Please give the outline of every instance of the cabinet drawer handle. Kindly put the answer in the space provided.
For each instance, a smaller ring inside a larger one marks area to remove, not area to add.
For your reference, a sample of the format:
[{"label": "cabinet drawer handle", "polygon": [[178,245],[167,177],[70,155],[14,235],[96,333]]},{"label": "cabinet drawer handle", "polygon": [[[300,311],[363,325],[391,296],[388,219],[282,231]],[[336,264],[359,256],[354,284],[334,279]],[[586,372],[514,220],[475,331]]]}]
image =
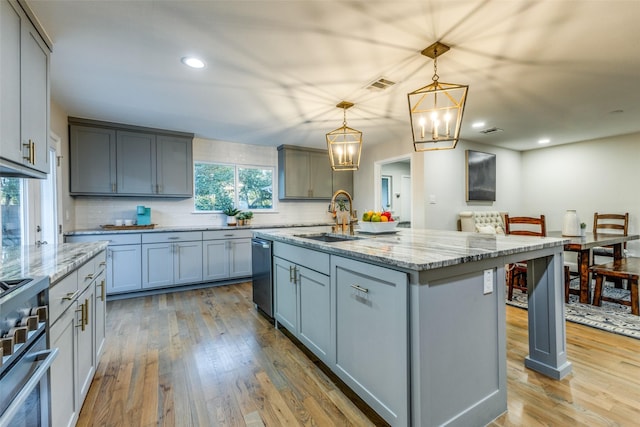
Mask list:
[{"label": "cabinet drawer handle", "polygon": [[350,286],[358,291],[365,293],[367,293],[370,291],[366,288],[364,288],[356,284],[353,284]]},{"label": "cabinet drawer handle", "polygon": [[105,281],[106,280],[102,279],[99,285],[101,289],[101,295],[100,297],[103,302],[105,301]]},{"label": "cabinet drawer handle", "polygon": [[233,234],[224,234],[224,237],[232,237],[235,235]]},{"label": "cabinet drawer handle", "polygon": [[298,271],[297,266],[290,266],[289,268],[290,278],[290,282],[297,284],[297,277]]},{"label": "cabinet drawer handle", "polygon": [[106,265],[106,261],[103,261],[99,263],[100,268],[101,267],[105,267]]},{"label": "cabinet drawer handle", "polygon": [[28,143],[23,143],[23,146],[27,148],[28,150],[28,154],[27,156],[23,156],[23,159],[32,164],[35,164],[35,143],[31,140],[30,139]]},{"label": "cabinet drawer handle", "polygon": [[81,327],[81,331],[84,331],[86,326],[85,321],[85,305],[81,303],[79,308],[75,310],[76,312],[81,314],[81,318],[78,324],[74,325],[77,327]]},{"label": "cabinet drawer handle", "polygon": [[72,293],[68,293],[60,299],[65,300],[71,301],[77,298],[79,291],[76,291]]},{"label": "cabinet drawer handle", "polygon": [[167,240],[178,240],[181,238],[177,236],[172,236],[167,238],[169,239]]},{"label": "cabinet drawer handle", "polygon": [[89,273],[85,278],[86,279],[93,279],[93,275],[94,277],[93,273]]},{"label": "cabinet drawer handle", "polygon": [[89,323],[89,300],[87,299],[85,299],[84,307],[85,311],[84,320],[85,318],[85,325],[86,327]]}]

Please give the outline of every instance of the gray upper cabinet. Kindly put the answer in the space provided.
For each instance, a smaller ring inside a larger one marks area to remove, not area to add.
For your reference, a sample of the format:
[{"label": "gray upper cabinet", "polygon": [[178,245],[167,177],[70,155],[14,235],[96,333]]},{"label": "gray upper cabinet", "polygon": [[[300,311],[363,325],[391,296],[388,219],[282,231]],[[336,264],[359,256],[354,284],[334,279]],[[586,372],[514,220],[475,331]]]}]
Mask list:
[{"label": "gray upper cabinet", "polygon": [[333,191],[342,190],[346,191],[353,197],[355,197],[354,193],[353,178],[353,171],[333,171]]},{"label": "gray upper cabinet", "polygon": [[[192,145],[191,138],[186,138],[164,135],[157,135],[156,142],[157,193],[166,196],[182,196],[186,194],[192,195],[193,178],[192,155]],[[176,167],[176,165],[186,165],[186,167]]]},{"label": "gray upper cabinet", "polygon": [[193,179],[192,146],[192,134],[137,127],[70,117],[70,182],[72,195],[148,196],[157,197],[192,197]]},{"label": "gray upper cabinet", "polygon": [[116,193],[116,132],[112,129],[101,128],[77,125],[70,125],[70,194],[105,194]]},{"label": "gray upper cabinet", "polygon": [[48,151],[49,123],[49,63],[50,49],[31,22],[22,7],[16,1],[0,0],[1,13],[0,38],[0,92],[2,96],[0,102],[0,155],[3,160],[3,167],[7,166],[25,175],[42,178],[49,172]]},{"label": "gray upper cabinet", "polygon": [[332,188],[332,172],[326,150],[311,149],[293,146],[282,145],[278,147],[279,199],[330,199],[333,193]]},{"label": "gray upper cabinet", "polygon": [[152,134],[147,133],[124,131],[117,131],[116,135],[117,141],[116,150],[117,190],[118,194],[139,195],[156,194],[156,136]]}]

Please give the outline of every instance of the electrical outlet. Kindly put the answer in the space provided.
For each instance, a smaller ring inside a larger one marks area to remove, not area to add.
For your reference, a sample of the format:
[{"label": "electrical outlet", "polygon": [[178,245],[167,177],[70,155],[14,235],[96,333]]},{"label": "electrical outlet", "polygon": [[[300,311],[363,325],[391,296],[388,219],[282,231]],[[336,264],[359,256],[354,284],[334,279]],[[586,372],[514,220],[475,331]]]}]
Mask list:
[{"label": "electrical outlet", "polygon": [[485,295],[493,292],[493,269],[486,269],[488,270],[484,270],[484,291],[483,291]]}]

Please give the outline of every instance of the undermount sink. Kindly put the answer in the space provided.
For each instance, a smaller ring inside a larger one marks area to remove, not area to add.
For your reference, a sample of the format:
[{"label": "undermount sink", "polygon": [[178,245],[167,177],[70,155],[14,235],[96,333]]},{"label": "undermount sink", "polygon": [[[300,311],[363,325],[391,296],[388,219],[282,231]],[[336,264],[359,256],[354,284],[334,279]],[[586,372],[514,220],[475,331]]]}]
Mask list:
[{"label": "undermount sink", "polygon": [[303,234],[293,235],[296,237],[304,238],[318,241],[327,242],[339,242],[353,240],[357,240],[361,239],[360,237],[348,235],[340,235],[328,233],[318,233],[316,234]]}]

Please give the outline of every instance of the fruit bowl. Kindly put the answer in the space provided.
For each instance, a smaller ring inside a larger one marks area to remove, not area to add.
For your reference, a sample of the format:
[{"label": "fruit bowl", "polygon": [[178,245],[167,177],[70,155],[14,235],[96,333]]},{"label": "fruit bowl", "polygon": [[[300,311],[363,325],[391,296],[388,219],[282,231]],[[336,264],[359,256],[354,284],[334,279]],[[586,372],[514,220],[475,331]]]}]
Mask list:
[{"label": "fruit bowl", "polygon": [[392,233],[396,232],[397,222],[377,222],[359,221],[359,231],[365,233],[379,234],[384,233]]}]

